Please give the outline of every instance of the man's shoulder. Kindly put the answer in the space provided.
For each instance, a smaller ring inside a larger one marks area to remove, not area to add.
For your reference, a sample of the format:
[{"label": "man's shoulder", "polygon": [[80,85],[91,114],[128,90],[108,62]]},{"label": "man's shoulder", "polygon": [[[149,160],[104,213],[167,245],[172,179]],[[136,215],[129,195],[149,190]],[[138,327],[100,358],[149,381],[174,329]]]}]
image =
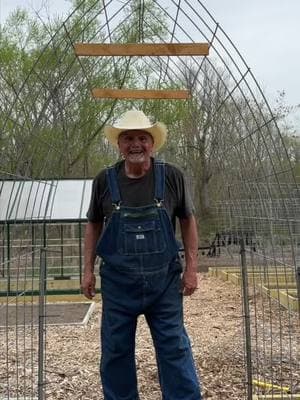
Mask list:
[{"label": "man's shoulder", "polygon": [[169,162],[165,162],[166,171],[166,175],[172,177],[176,178],[180,178],[181,179],[184,175],[184,171],[183,173],[182,167],[174,163]]},{"label": "man's shoulder", "polygon": [[110,165],[109,165],[104,168],[95,176],[94,180],[98,182],[105,182],[106,178],[107,170],[111,168],[116,168],[117,171],[119,171],[121,167],[122,161],[119,161],[114,164]]},{"label": "man's shoulder", "polygon": [[106,181],[106,169],[103,169],[95,176],[93,181],[95,186],[98,187],[103,187],[105,185]]}]

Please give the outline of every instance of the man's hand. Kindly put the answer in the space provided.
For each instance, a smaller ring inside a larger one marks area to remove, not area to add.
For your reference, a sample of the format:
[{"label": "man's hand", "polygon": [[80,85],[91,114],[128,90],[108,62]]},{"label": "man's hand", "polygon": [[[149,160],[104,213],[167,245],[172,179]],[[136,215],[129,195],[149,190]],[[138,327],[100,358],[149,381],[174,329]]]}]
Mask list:
[{"label": "man's hand", "polygon": [[81,286],[83,293],[88,299],[92,299],[95,295],[96,294],[95,290],[96,278],[94,273],[89,271],[85,271],[82,282]]},{"label": "man's hand", "polygon": [[185,270],[182,276],[182,288],[183,294],[184,296],[188,296],[192,295],[197,288],[198,286],[198,280],[196,271],[186,270]]}]

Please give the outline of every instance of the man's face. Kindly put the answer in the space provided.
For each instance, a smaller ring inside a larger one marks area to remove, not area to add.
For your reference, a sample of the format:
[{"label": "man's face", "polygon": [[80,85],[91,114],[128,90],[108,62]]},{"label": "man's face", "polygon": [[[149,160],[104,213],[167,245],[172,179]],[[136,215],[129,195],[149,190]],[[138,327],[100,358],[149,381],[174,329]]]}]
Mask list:
[{"label": "man's face", "polygon": [[129,130],[121,133],[118,140],[119,149],[121,153],[125,158],[125,160],[131,163],[143,163],[149,160],[151,156],[154,142],[152,136],[148,133],[144,131],[140,130]]}]

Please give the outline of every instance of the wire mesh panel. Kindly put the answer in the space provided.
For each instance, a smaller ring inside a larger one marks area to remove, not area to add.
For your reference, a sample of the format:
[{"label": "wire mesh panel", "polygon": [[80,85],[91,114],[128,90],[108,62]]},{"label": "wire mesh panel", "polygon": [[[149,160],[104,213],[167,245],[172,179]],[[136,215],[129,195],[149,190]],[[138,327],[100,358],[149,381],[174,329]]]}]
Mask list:
[{"label": "wire mesh panel", "polygon": [[[39,374],[39,371],[43,371],[43,366],[41,356],[43,349],[45,315],[44,308],[45,301],[43,289],[44,283],[44,278],[40,274],[41,268],[39,267],[37,271],[32,264],[32,257],[35,256],[38,261],[38,265],[41,266],[41,255],[39,250],[30,251],[24,252],[24,246],[22,246],[22,252],[12,258],[5,258],[1,265],[2,269],[2,274],[0,282],[0,342],[1,350],[0,354],[1,370],[1,383],[0,398],[36,398],[38,384],[42,385],[43,379]],[[38,283],[38,296],[36,293],[36,280]],[[19,267],[10,270],[12,265]]]},{"label": "wire mesh panel", "polygon": [[[234,259],[239,260],[241,251],[243,255],[241,266],[232,268],[224,268],[223,273],[230,282],[242,286],[246,305],[244,305],[245,326],[248,327],[245,343],[248,357],[251,361],[248,366],[248,381],[250,393],[255,393],[260,398],[284,397],[288,395],[292,398],[297,398],[299,390],[299,272],[296,268],[299,264],[299,193],[294,183],[248,183],[249,190],[245,189],[244,181],[228,187],[228,197],[217,205],[217,212],[224,243]],[[233,236],[237,246],[231,245]],[[242,276],[246,273],[246,281]]]}]

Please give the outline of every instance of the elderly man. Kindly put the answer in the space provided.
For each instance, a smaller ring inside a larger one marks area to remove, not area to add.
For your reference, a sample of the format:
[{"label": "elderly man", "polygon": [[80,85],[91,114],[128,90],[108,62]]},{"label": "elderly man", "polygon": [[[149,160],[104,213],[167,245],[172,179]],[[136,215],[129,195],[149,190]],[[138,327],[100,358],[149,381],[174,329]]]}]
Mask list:
[{"label": "elderly man", "polygon": [[[126,112],[114,126],[106,126],[104,132],[109,142],[118,148],[123,160],[104,170],[94,179],[85,237],[85,266],[82,289],[86,297],[90,299],[95,295],[95,283],[94,266],[96,255],[101,257],[101,285],[102,307],[101,344],[102,349],[100,371],[105,400],[135,400],[139,398],[138,392],[135,359],[135,336],[138,316],[144,314],[150,329],[156,353],[160,385],[163,400],[201,400],[201,394],[189,340],[183,324],[183,312],[182,295],[191,295],[197,287],[197,249],[198,245],[196,223],[193,214],[193,205],[181,171],[174,166],[157,160],[151,156],[165,143],[167,132],[165,125],[158,122],[153,125],[143,111],[131,110]],[[179,220],[185,252],[186,266],[183,273],[178,254],[178,245],[174,235],[176,216]]]}]

